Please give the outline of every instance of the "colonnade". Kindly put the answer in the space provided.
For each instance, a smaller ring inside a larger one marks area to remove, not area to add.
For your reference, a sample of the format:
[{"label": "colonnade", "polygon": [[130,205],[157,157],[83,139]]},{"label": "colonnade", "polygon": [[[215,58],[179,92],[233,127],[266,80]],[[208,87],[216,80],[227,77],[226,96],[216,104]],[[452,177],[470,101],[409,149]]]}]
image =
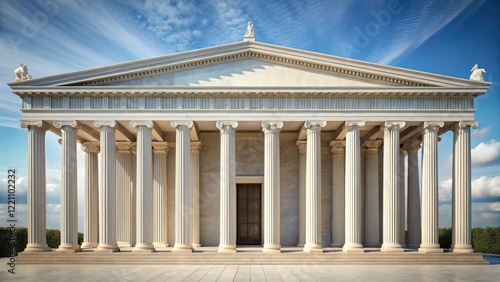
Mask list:
[{"label": "colonnade", "polygon": [[[362,121],[346,121],[346,141],[330,141],[332,156],[332,246],[341,246],[345,252],[363,252],[365,246],[376,246],[381,243],[381,252],[400,252],[404,250],[404,176],[401,147],[408,156],[408,247],[417,248],[422,252],[440,252],[438,238],[437,141],[442,122],[424,122],[422,126],[422,187],[420,196],[417,152],[421,142],[414,138],[400,145],[400,132],[406,122],[384,122],[384,140],[368,140],[361,145],[360,128],[366,124]],[[137,129],[137,146],[116,147],[115,136],[116,120],[96,121],[92,124],[100,130],[100,142],[81,144],[85,155],[85,187],[84,248],[96,248],[95,252],[116,252],[121,247],[134,246],[133,252],[154,252],[155,248],[169,246],[166,229],[166,160],[169,150],[166,142],[152,142],[153,121],[131,121],[130,126]],[[200,246],[199,216],[199,158],[201,143],[191,142],[189,133],[194,121],[174,121],[170,124],[176,130],[175,160],[175,235],[172,252],[192,252],[194,247]],[[299,244],[305,252],[322,252],[321,203],[321,131],[327,121],[305,121],[307,141],[297,141],[299,149]],[[478,127],[475,121],[460,121],[454,126],[453,181],[453,252],[472,252],[471,239],[471,191],[470,128]],[[48,127],[44,121],[22,121],[21,126],[28,129],[28,244],[25,252],[49,251],[45,237],[45,133]],[[261,124],[264,135],[264,215],[263,252],[280,252],[280,131],[283,126],[282,121],[265,121]],[[220,173],[220,237],[219,252],[236,252],[236,230],[235,133],[238,126],[238,121],[219,121],[215,123],[221,134]],[[76,133],[80,125],[77,121],[55,121],[54,126],[62,130],[61,239],[59,251],[81,251],[77,238]],[[379,168],[378,151],[383,142],[383,188],[382,239],[380,235],[378,180]],[[366,199],[363,210],[362,185]],[[128,217],[117,217],[117,210],[120,215],[125,212]],[[130,201],[122,203],[128,192]],[[117,180],[121,187],[117,194]]]}]

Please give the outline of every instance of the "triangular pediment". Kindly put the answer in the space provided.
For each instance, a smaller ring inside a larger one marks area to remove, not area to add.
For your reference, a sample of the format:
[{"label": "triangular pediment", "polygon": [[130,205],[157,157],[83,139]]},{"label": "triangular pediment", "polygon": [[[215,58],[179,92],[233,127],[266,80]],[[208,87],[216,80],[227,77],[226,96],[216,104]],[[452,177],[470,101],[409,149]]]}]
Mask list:
[{"label": "triangular pediment", "polygon": [[394,85],[394,83],[385,82],[352,76],[342,76],[331,72],[291,65],[284,64],[252,58],[246,58],[205,65],[194,68],[189,68],[177,70],[160,75],[150,75],[127,80],[115,81],[99,84],[105,86],[125,86],[129,85],[138,86],[206,86],[210,87],[214,86],[268,87],[307,87],[313,85],[319,87],[376,86],[381,86]]},{"label": "triangular pediment", "polygon": [[491,84],[480,82],[388,66],[317,53],[256,42],[245,41],[173,54],[92,69],[16,82],[8,84],[14,89],[31,89],[47,87],[102,87],[102,88],[135,86],[154,87],[251,87],[259,88],[272,87],[284,87],[309,88],[314,87],[341,88],[358,87],[375,88],[379,87],[388,88],[424,88],[441,87],[464,88],[485,88]]}]

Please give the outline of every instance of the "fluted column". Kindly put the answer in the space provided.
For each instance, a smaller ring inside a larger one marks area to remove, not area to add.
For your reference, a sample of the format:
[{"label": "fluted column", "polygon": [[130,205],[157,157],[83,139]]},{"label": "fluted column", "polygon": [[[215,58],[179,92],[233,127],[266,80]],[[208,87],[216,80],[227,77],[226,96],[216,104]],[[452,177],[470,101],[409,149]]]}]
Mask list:
[{"label": "fluted column", "polygon": [[307,141],[297,141],[296,144],[298,146],[299,156],[299,242],[296,246],[303,247],[305,243],[305,215],[306,209],[305,205],[306,170],[306,153]]},{"label": "fluted column", "polygon": [[133,247],[135,245],[136,231],[136,219],[135,215],[136,207],[136,192],[135,188],[136,170],[136,162],[134,154],[132,152],[136,150],[134,144],[130,142],[118,142],[116,145],[116,190],[117,212],[116,217],[117,233],[116,235],[118,247],[121,248]]},{"label": "fluted column", "polygon": [[133,252],[154,252],[155,250],[153,243],[153,198],[152,149],[151,130],[153,127],[153,122],[149,120],[145,121],[131,121],[130,126],[137,129],[137,145],[136,192],[136,242]]},{"label": "fluted column", "polygon": [[332,241],[331,246],[338,247],[342,247],[345,242],[345,145],[346,145],[344,141],[331,141],[330,144],[332,156]]},{"label": "fluted column", "polygon": [[115,133],[116,121],[111,120],[109,121],[94,121],[94,126],[100,128],[100,144],[101,152],[99,170],[100,170],[99,189],[99,244],[95,252],[115,252],[119,251],[116,239],[116,168],[115,145]]},{"label": "fluted column", "polygon": [[384,136],[383,175],[383,243],[381,247],[381,251],[392,252],[403,252],[404,250],[401,245],[400,220],[399,208],[400,204],[400,190],[398,185],[400,172],[400,144],[399,140],[400,133],[400,129],[405,126],[405,122],[389,122],[385,122]]},{"label": "fluted column", "polygon": [[346,141],[345,182],[345,243],[343,247],[343,252],[363,252],[363,246],[361,243],[361,171],[360,144],[359,128],[365,125],[365,122],[346,122],[345,127],[347,128]]},{"label": "fluted column", "polygon": [[326,121],[306,121],[304,125],[307,130],[307,150],[306,173],[306,242],[303,249],[304,252],[323,252],[322,246],[321,225],[321,128],[326,126]]},{"label": "fluted column", "polygon": [[281,252],[280,237],[280,143],[279,134],[281,129],[283,126],[283,122],[279,121],[265,121],[261,123],[264,134],[264,191],[264,239],[263,252]]},{"label": "fluted column", "polygon": [[167,142],[153,142],[153,217],[153,244],[155,248],[164,247],[169,247],[167,229],[168,224],[167,217],[167,166],[167,157],[169,149]]},{"label": "fluted column", "polygon": [[28,134],[28,198],[27,202],[28,208],[28,220],[27,218],[28,232],[27,245],[24,252],[44,252],[51,251],[46,242],[46,181],[45,158],[45,133],[48,127],[43,121],[20,121],[21,128],[27,128]]},{"label": "fluted column", "polygon": [[403,248],[406,247],[405,232],[406,207],[405,202],[406,197],[405,196],[406,185],[405,184],[405,159],[407,152],[403,147],[400,147],[400,157],[399,162],[400,166],[399,171],[399,179],[398,184],[400,192],[399,197],[399,204],[400,228],[400,232],[401,244]]},{"label": "fluted column", "polygon": [[235,171],[236,162],[235,161],[235,129],[238,125],[238,122],[234,121],[219,121],[215,124],[220,131],[220,141],[221,145],[220,152],[220,219],[220,242],[218,252],[236,252],[236,194]]},{"label": "fluted column", "polygon": [[98,244],[98,238],[99,234],[98,227],[99,222],[98,207],[98,187],[99,183],[98,176],[98,154],[100,150],[98,142],[87,142],[82,144],[81,148],[85,153],[85,165],[84,172],[85,170],[84,187],[84,230],[83,235],[84,239],[81,248],[96,248]]},{"label": "fluted column", "polygon": [[420,142],[412,139],[404,145],[404,147],[408,154],[408,165],[407,172],[408,170],[407,184],[408,194],[407,201],[408,199],[407,210],[407,225],[408,239],[407,246],[414,249],[420,247],[421,237],[421,214],[420,189],[420,185],[418,163],[418,151],[420,147]]},{"label": "fluted column", "polygon": [[381,142],[380,140],[369,140],[364,143],[364,147],[366,148],[365,157],[366,166],[365,181],[365,225],[364,234],[365,246],[374,247],[380,247],[379,226],[379,183],[378,179],[379,175],[378,158],[378,153]]},{"label": "fluted column", "polygon": [[437,145],[439,128],[444,126],[444,122],[424,122],[422,130],[423,136],[422,165],[422,231],[421,244],[419,250],[421,252],[444,252],[440,247],[439,241],[438,218],[438,150]]},{"label": "fluted column", "polygon": [[191,142],[191,181],[193,198],[192,213],[193,222],[192,237],[192,244],[193,248],[197,247],[201,247],[200,238],[200,201],[199,194],[200,184],[199,180],[200,168],[200,164],[199,160],[202,147],[202,143],[198,141],[196,142]]},{"label": "fluted column", "polygon": [[61,129],[62,139],[62,155],[61,178],[61,225],[60,229],[61,235],[61,243],[56,251],[66,251],[75,252],[82,251],[78,243],[78,203],[77,170],[76,137],[79,125],[78,122],[73,120],[74,121],[54,121],[54,126]]},{"label": "fluted column", "polygon": [[452,204],[453,213],[452,220],[452,248],[453,252],[469,253],[474,251],[472,247],[471,236],[471,155],[470,128],[477,128],[478,125],[476,121],[462,121],[454,125],[453,129],[454,135],[453,171]]},{"label": "fluted column", "polygon": [[193,125],[193,121],[171,121],[171,126],[176,129],[176,140],[175,179],[175,243],[172,252],[193,252],[192,241],[192,199],[190,167],[190,130]]}]

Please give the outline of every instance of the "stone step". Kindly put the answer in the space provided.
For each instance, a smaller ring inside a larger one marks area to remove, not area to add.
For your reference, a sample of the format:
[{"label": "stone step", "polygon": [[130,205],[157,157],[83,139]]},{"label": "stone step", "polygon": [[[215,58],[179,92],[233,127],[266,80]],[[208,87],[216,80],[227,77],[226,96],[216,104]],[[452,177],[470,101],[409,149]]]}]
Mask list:
[{"label": "stone step", "polygon": [[318,254],[311,254],[299,252],[294,252],[274,254],[250,252],[240,252],[232,254],[209,252],[196,252],[184,254],[180,253],[163,252],[149,253],[145,254],[128,252],[108,253],[95,253],[91,251],[76,253],[63,253],[59,252],[37,253],[20,253],[15,262],[23,264],[198,264],[223,265],[276,264],[300,265],[305,264],[464,264],[468,265],[475,264],[488,264],[481,253],[460,254],[456,253],[426,253],[410,252],[391,254],[378,252],[358,253],[329,252]]}]

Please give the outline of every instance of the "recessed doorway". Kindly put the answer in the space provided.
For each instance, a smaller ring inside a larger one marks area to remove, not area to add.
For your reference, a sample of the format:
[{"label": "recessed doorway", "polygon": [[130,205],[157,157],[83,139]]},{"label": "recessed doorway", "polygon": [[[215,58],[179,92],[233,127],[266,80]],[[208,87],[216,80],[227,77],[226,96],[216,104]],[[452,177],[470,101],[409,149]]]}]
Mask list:
[{"label": "recessed doorway", "polygon": [[262,184],[237,184],[237,245],[262,245],[262,209],[261,188]]}]

